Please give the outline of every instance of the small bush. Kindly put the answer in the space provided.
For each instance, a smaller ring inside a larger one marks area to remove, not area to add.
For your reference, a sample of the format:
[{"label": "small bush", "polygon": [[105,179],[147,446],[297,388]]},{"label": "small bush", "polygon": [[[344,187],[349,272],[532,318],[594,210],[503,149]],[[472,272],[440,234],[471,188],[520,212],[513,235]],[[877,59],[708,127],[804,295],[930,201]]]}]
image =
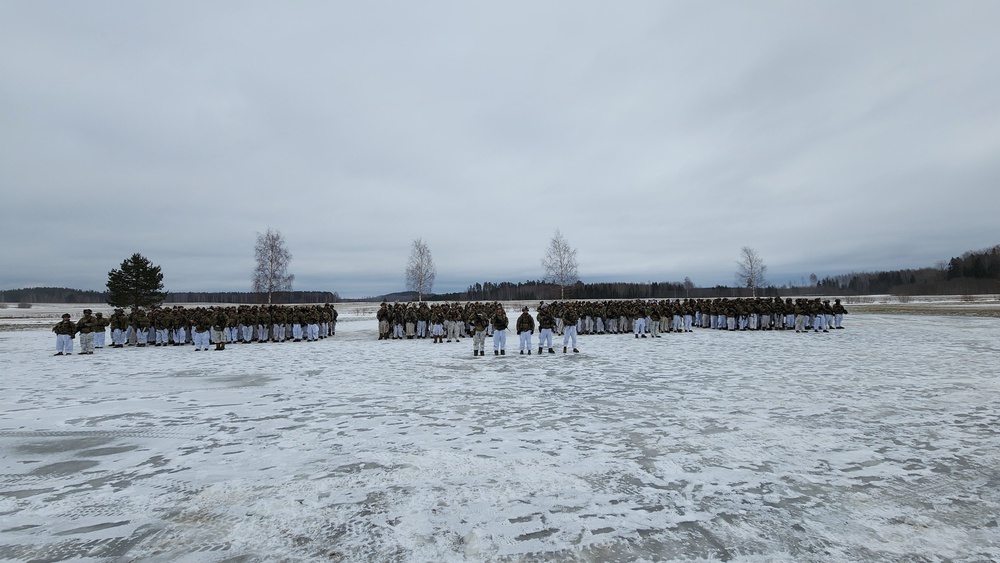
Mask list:
[{"label": "small bush", "polygon": [[6,303],[0,303],[0,309],[6,309],[8,308],[8,304]]},{"label": "small bush", "polygon": [[33,306],[31,305],[33,304],[25,302],[22,302],[18,303],[17,308],[22,309],[29,309]]}]

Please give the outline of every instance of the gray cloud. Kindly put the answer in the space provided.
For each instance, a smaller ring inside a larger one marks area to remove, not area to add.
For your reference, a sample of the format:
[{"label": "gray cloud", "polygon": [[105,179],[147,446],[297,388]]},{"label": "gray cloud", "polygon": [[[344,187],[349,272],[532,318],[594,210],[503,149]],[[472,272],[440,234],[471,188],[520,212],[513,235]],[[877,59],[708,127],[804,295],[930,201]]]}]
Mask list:
[{"label": "gray cloud", "polygon": [[927,266],[962,252],[995,244],[1000,172],[1000,42],[992,28],[1000,7],[993,2],[820,3],[587,3],[421,4],[98,3],[7,3],[0,7],[0,231],[0,288],[53,284],[101,290],[109,270],[136,251],[163,267],[168,290],[247,290],[256,232],[275,227],[286,236],[299,289],[328,290],[355,297],[400,289],[412,239],[426,239],[438,266],[438,291],[459,290],[476,281],[540,278],[539,260],[556,227],[579,249],[581,273],[587,281],[692,279],[703,286],[730,282],[740,246],[756,247],[779,284],[815,273]]}]

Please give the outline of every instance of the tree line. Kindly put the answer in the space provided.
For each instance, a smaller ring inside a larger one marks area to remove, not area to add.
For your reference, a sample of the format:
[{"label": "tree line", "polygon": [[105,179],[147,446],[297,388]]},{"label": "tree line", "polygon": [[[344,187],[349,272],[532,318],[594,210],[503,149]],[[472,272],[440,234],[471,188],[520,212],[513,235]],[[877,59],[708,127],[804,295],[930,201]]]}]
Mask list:
[{"label": "tree line", "polygon": [[[413,257],[407,272],[408,282],[415,291],[364,298],[368,301],[382,300],[481,301],[516,301],[561,299],[661,299],[726,297],[771,296],[892,294],[897,295],[957,295],[1000,294],[1000,245],[983,250],[967,252],[937,267],[843,274],[820,279],[814,275],[798,284],[790,282],[780,287],[764,282],[766,267],[753,249],[743,248],[735,286],[696,287],[692,280],[638,283],[622,282],[585,283],[577,279],[575,253],[557,231],[543,264],[560,262],[554,258],[561,252],[567,272],[546,271],[546,278],[521,282],[477,282],[468,286],[465,291],[436,294],[430,292],[436,272],[429,250],[421,239],[414,241]],[[158,300],[165,303],[306,304],[339,302],[342,298],[334,291],[290,291],[293,276],[287,274],[288,254],[280,234],[269,231],[258,239],[258,247],[267,246],[269,251],[264,257],[258,252],[258,268],[254,275],[253,292],[163,292],[161,271],[138,253],[122,263],[122,268],[109,271],[109,292],[53,287],[37,287],[0,291],[0,303],[133,303],[133,297],[121,297],[141,285]],[[264,269],[260,262],[273,266]]]}]

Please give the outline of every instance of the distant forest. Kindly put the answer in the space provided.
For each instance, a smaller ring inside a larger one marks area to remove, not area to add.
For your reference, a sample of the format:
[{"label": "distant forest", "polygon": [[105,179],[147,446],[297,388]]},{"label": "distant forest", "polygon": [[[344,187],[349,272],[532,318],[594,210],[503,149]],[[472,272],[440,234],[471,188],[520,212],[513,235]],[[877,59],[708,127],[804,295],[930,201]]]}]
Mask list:
[{"label": "distant forest", "polygon": [[[767,286],[759,289],[759,295],[790,297],[802,295],[825,295],[848,296],[882,294],[911,296],[916,295],[967,295],[1000,294],[1000,245],[985,250],[968,252],[947,262],[942,267],[844,274],[820,279],[814,276],[800,285]],[[567,297],[575,299],[699,298],[749,296],[750,289],[726,286],[699,287],[687,280],[680,282],[627,283],[623,282],[578,283],[568,288]],[[549,300],[559,298],[559,287],[553,284],[530,280],[523,282],[476,282],[461,292],[425,295],[427,301],[510,301]],[[0,303],[106,303],[108,294],[104,292],[48,287],[30,288],[0,291]],[[261,294],[246,292],[177,292],[168,294],[165,303],[196,303],[259,304],[267,298]],[[273,301],[280,304],[336,303],[342,300],[336,292],[292,291],[274,294]],[[364,301],[414,301],[417,295],[410,291],[351,300]]]}]

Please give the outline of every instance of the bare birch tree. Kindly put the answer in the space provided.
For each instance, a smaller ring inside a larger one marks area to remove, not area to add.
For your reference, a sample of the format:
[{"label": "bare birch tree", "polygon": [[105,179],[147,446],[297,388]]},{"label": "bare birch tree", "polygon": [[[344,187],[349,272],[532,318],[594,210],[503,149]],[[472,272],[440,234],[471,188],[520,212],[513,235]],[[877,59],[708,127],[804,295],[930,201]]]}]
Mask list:
[{"label": "bare birch tree", "polygon": [[423,295],[430,293],[436,277],[436,270],[431,253],[427,245],[423,240],[418,238],[413,243],[411,254],[406,271],[406,285],[409,290],[417,292],[418,296],[418,301],[422,301]]},{"label": "bare birch tree", "polygon": [[273,293],[283,291],[291,291],[294,275],[288,274],[288,267],[291,259],[291,255],[286,246],[282,234],[278,231],[269,228],[264,234],[257,233],[255,252],[256,267],[253,274],[252,283],[252,289],[253,293],[267,294],[267,303],[272,304]]},{"label": "bare birch tree", "polygon": [[545,272],[544,281],[560,285],[560,299],[565,299],[565,288],[579,280],[577,258],[577,250],[571,247],[558,228],[550,242],[549,247],[541,262]]},{"label": "bare birch tree", "polygon": [[765,278],[767,267],[755,249],[745,246],[740,249],[740,258],[737,262],[736,282],[738,286],[750,288],[752,292],[752,296],[756,298],[756,289],[767,283]]}]

